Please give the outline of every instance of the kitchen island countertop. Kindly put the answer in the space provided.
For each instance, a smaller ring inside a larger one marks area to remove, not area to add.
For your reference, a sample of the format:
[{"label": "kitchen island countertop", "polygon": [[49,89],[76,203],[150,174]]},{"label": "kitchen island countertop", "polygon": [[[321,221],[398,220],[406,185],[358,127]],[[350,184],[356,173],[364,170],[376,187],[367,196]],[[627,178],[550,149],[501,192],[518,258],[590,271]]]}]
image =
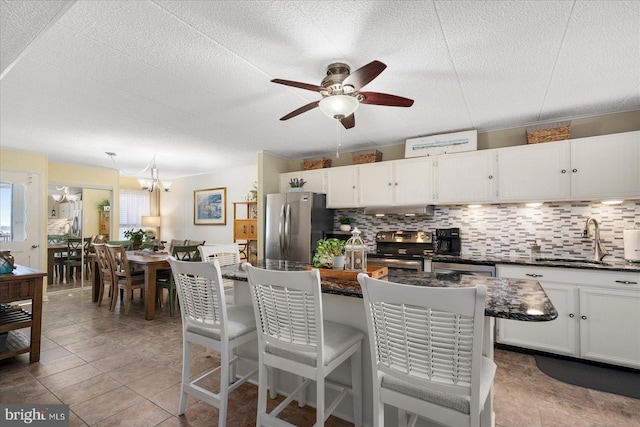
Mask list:
[{"label": "kitchen island countertop", "polygon": [[[558,314],[555,308],[538,282],[534,280],[511,279],[447,274],[443,275],[424,272],[391,269],[388,276],[381,279],[408,285],[436,287],[469,287],[481,284],[487,286],[487,297],[485,311],[486,316],[525,321],[547,321],[555,319]],[[362,292],[357,281],[340,280],[331,278],[321,278],[322,292],[350,297],[362,298]],[[307,264],[295,262],[271,260],[257,262],[253,264],[257,267],[281,271],[301,271],[306,269]],[[223,278],[238,281],[247,281],[247,275],[242,269],[240,264],[221,267]]]}]

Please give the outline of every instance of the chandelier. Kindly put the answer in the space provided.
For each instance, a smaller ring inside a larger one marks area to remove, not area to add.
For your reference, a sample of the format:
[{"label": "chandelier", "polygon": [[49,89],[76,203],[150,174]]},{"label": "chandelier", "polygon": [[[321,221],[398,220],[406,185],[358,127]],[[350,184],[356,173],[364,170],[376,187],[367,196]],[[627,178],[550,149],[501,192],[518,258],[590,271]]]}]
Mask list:
[{"label": "chandelier", "polygon": [[151,173],[151,179],[138,179],[143,191],[146,190],[152,192],[156,189],[166,191],[164,192],[169,192],[172,183],[169,181],[163,181],[159,180],[159,175],[154,156],[150,165],[147,166],[143,171],[150,169]]}]

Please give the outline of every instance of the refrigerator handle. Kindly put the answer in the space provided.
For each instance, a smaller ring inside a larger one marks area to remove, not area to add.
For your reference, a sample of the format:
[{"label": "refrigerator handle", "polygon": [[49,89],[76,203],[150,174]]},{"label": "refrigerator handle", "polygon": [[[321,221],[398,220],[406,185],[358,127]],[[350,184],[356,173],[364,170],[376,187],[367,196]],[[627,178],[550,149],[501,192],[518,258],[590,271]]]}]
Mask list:
[{"label": "refrigerator handle", "polygon": [[290,244],[291,236],[291,205],[287,203],[285,218],[285,246],[286,244],[285,255],[286,255],[285,259],[289,259]]},{"label": "refrigerator handle", "polygon": [[285,204],[281,205],[279,218],[278,223],[278,249],[279,259],[284,259],[284,234],[285,212]]}]

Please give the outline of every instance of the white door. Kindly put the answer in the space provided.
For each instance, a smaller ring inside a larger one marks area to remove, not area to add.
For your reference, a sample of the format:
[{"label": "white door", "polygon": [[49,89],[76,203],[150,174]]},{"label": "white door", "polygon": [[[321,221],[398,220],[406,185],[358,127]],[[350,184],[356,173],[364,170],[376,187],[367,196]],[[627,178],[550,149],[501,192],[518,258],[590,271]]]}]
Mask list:
[{"label": "white door", "polygon": [[357,171],[356,166],[344,166],[342,167],[330,168],[327,172],[327,195],[326,202],[327,208],[352,208],[358,206],[357,199]]},{"label": "white door", "polygon": [[439,155],[435,160],[436,194],[435,200],[437,204],[468,203],[490,202],[496,200],[495,150],[481,150],[481,151]]},{"label": "white door", "polygon": [[0,249],[9,249],[18,264],[42,270],[45,269],[41,262],[41,247],[40,242],[42,233],[40,225],[44,220],[41,204],[41,179],[40,174],[0,170],[0,228],[2,232],[0,236]]},{"label": "white door", "polygon": [[394,203],[396,206],[417,205],[433,203],[433,177],[432,160],[426,157],[422,158],[400,160],[394,161],[394,187],[395,191],[394,198]]},{"label": "white door", "polygon": [[590,196],[599,199],[618,197],[638,197],[640,193],[640,131],[576,139],[571,141],[571,172],[572,198],[587,201]]},{"label": "white door", "polygon": [[608,289],[594,289],[580,288],[580,337],[581,357],[592,360],[640,369],[640,292],[634,290],[628,291],[619,291]]},{"label": "white door", "polygon": [[393,205],[393,196],[394,192],[393,179],[393,162],[377,162],[379,163],[364,164],[359,166],[359,197],[360,205],[365,207],[374,206],[389,206]]},{"label": "white door", "polygon": [[570,198],[570,144],[566,141],[505,148],[497,150],[498,156],[498,168],[499,186],[498,197],[500,201],[521,202],[530,201],[534,202],[564,200]]}]

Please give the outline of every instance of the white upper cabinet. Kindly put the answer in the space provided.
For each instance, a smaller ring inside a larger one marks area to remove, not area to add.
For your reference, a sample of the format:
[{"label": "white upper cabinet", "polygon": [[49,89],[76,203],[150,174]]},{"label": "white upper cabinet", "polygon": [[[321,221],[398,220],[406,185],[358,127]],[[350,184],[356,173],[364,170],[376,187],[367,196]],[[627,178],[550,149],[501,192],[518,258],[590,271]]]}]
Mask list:
[{"label": "white upper cabinet", "polygon": [[497,184],[496,173],[496,150],[481,150],[481,151],[447,154],[434,157],[435,192],[434,199],[437,204],[452,204],[483,203],[496,201]]},{"label": "white upper cabinet", "polygon": [[359,189],[359,204],[364,207],[425,205],[433,202],[432,178],[432,160],[427,158],[417,158],[359,165],[358,169]]},{"label": "white upper cabinet", "polygon": [[570,140],[571,154],[571,190],[572,198],[576,200],[583,200],[613,198],[640,197],[640,131],[622,133]]},{"label": "white upper cabinet", "polygon": [[288,192],[290,187],[289,181],[294,178],[300,179],[304,179],[305,183],[303,187],[304,191],[308,191],[316,193],[326,193],[326,169],[313,169],[315,170],[300,171],[280,174],[280,192]]},{"label": "white upper cabinet", "polygon": [[498,178],[498,201],[513,202],[563,200],[570,198],[570,146],[568,141],[562,141],[504,148],[497,150],[498,156],[497,174]]},{"label": "white upper cabinet", "polygon": [[357,168],[354,166],[344,166],[342,167],[329,168],[327,171],[327,195],[326,204],[328,208],[352,208],[358,206],[357,175]]}]

